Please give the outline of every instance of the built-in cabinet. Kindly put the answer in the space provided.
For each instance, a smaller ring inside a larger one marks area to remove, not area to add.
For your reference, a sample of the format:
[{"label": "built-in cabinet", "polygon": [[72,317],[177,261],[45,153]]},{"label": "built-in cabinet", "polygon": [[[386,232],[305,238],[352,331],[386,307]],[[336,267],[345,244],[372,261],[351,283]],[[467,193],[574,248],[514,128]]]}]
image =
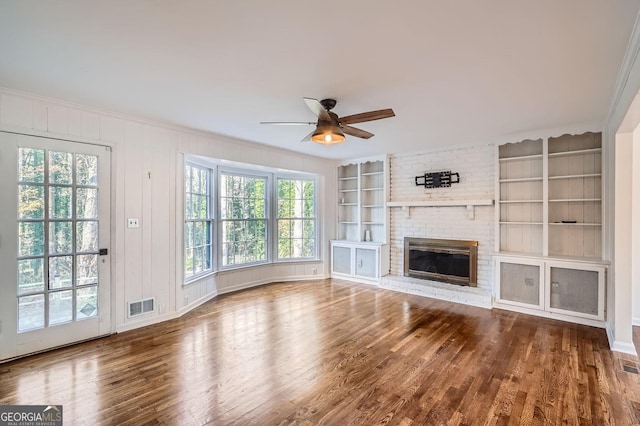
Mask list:
[{"label": "built-in cabinet", "polygon": [[552,314],[561,314],[565,320],[571,317],[605,321],[605,291],[606,269],[605,265],[586,262],[573,262],[550,259],[515,257],[517,256],[495,256],[496,282],[500,284],[496,287],[495,302],[502,307],[509,307],[529,309]]},{"label": "built-in cabinet", "polygon": [[[388,158],[380,158],[352,162],[338,166],[338,217],[337,238],[332,243],[332,275],[369,280],[377,280],[389,271],[389,260],[387,214],[386,207],[388,184]],[[347,258],[347,247],[349,252],[349,258]],[[376,268],[373,274],[371,268]],[[375,250],[375,256],[371,253]]]},{"label": "built-in cabinet", "polygon": [[603,321],[605,317],[604,296],[606,277],[606,262],[602,262],[602,150],[600,133],[579,134],[528,140],[498,146],[497,177],[498,207],[496,211],[497,234],[496,243],[496,281],[495,300],[498,304]]},{"label": "built-in cabinet", "polygon": [[358,243],[349,241],[343,241],[333,240],[331,243],[332,260],[331,267],[332,276],[349,279],[353,279],[366,282],[377,283],[383,275],[389,272],[389,245],[377,242],[362,242]]}]

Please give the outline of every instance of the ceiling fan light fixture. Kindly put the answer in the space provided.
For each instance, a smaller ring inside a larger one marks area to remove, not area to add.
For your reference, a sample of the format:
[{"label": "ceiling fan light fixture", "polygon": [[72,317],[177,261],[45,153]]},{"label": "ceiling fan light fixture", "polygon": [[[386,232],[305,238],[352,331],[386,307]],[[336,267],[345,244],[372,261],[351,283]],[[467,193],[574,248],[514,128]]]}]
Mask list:
[{"label": "ceiling fan light fixture", "polygon": [[339,126],[333,125],[318,125],[316,129],[311,136],[311,140],[314,142],[326,145],[337,144],[345,141],[345,137],[342,131]]}]

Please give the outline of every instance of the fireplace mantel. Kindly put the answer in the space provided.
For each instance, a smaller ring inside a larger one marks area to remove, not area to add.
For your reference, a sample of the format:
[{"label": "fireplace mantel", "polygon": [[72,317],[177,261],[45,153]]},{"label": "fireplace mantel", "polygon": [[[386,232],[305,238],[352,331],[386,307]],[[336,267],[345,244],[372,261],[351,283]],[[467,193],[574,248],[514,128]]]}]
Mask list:
[{"label": "fireplace mantel", "polygon": [[406,214],[406,218],[410,218],[410,207],[466,207],[467,213],[467,218],[471,220],[475,219],[475,206],[490,206],[494,205],[494,199],[475,199],[473,200],[424,200],[402,201],[390,201],[386,203],[386,207],[401,207]]}]

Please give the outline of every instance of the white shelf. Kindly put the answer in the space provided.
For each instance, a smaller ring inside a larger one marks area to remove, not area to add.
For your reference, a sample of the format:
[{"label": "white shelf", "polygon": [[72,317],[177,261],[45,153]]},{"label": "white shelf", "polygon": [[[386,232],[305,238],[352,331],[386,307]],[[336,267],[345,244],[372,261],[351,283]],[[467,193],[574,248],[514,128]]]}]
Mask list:
[{"label": "white shelf", "polygon": [[529,182],[538,181],[542,182],[543,178],[541,177],[531,177],[529,178],[520,178],[500,179],[499,182],[502,183],[523,182]]},{"label": "white shelf", "polygon": [[502,225],[543,225],[543,223],[541,222],[526,222],[506,221],[502,221],[498,223]]},{"label": "white shelf", "polygon": [[343,189],[338,191],[341,193],[354,192],[357,192],[357,189]]},{"label": "white shelf", "polygon": [[358,223],[357,222],[351,221],[340,221],[339,224],[353,225]]},{"label": "white shelf", "polygon": [[364,205],[360,207],[364,208],[383,208],[386,206],[382,205]]},{"label": "white shelf", "polygon": [[578,174],[574,175],[554,176],[549,176],[549,180],[571,179],[578,178],[580,178],[601,177],[601,173],[597,173],[593,174]]},{"label": "white shelf", "polygon": [[558,226],[592,226],[596,227],[602,225],[599,223],[570,223],[554,222],[550,222],[549,225]]},{"label": "white shelf", "polygon": [[549,199],[549,202],[601,202],[601,198],[585,198],[583,199]]},{"label": "white shelf", "polygon": [[339,181],[347,181],[352,180],[356,180],[359,178],[356,176],[352,176],[354,177],[343,177],[339,178]]},{"label": "white shelf", "polygon": [[500,158],[499,161],[500,162],[518,161],[534,159],[542,159],[544,155],[540,154],[536,154],[532,155],[520,156],[514,157],[510,157]]},{"label": "white shelf", "polygon": [[566,156],[581,155],[593,154],[597,153],[601,153],[602,149],[600,148],[591,148],[593,149],[589,149],[570,151],[565,151],[561,152],[549,153],[548,156],[550,158]]},{"label": "white shelf", "polygon": [[536,203],[543,203],[543,200],[503,200],[498,202],[501,204],[517,204]]},{"label": "white shelf", "polygon": [[384,225],[384,223],[378,222],[371,222],[363,221],[362,224],[365,225]]},{"label": "white shelf", "polygon": [[339,206],[356,206],[359,204],[355,203],[343,203],[339,204]]},{"label": "white shelf", "polygon": [[385,189],[381,187],[377,187],[375,188],[362,188],[362,191],[377,191]]},{"label": "white shelf", "polygon": [[363,176],[371,176],[382,175],[385,173],[382,171],[378,171],[380,172],[368,172],[360,174]]},{"label": "white shelf", "polygon": [[386,203],[386,207],[444,207],[467,206],[489,206],[494,204],[494,199],[475,200],[443,200],[415,201],[391,201]]}]

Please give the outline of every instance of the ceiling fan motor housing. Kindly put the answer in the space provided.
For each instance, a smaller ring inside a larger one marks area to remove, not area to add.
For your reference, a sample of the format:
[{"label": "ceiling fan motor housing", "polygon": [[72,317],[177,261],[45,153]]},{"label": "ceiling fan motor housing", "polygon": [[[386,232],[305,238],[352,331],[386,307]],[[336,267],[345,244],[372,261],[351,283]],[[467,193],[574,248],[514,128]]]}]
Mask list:
[{"label": "ceiling fan motor housing", "polygon": [[335,99],[324,99],[320,101],[321,105],[328,111],[329,111],[335,107],[336,103],[337,103]]}]

